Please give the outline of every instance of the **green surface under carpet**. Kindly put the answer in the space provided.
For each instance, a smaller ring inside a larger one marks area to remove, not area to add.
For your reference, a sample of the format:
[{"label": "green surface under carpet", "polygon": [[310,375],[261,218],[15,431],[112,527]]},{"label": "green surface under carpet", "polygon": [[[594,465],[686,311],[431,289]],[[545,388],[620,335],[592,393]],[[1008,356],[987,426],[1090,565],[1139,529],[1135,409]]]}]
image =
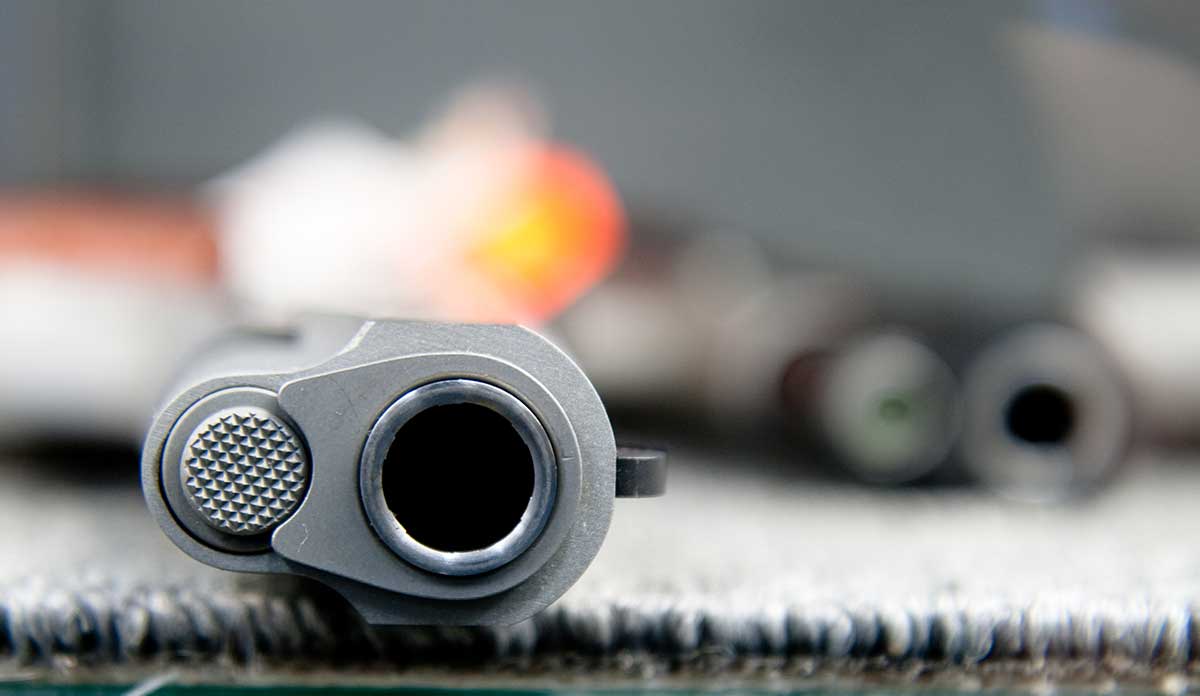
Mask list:
[{"label": "green surface under carpet", "polygon": [[[760,690],[746,689],[724,690],[674,689],[669,690],[632,688],[627,690],[607,689],[578,690],[568,689],[455,689],[410,687],[396,688],[374,687],[235,687],[163,685],[146,689],[144,685],[72,686],[53,686],[22,684],[0,684],[0,696],[127,696],[277,696],[382,696],[386,695],[407,696],[617,696],[621,694],[635,694],[639,696],[883,696],[896,693],[925,696],[964,696],[981,693],[937,690],[902,690],[890,689],[868,690]],[[1017,696],[1030,692],[1008,691],[986,691],[995,696]],[[1085,696],[1091,692],[1065,691],[1063,696]]]}]

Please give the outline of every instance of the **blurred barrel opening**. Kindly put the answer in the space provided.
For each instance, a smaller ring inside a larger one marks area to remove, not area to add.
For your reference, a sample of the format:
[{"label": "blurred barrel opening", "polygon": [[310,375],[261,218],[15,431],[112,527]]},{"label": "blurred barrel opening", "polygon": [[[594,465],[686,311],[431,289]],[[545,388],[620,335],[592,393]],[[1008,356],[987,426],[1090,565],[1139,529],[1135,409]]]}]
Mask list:
[{"label": "blurred barrel opening", "polygon": [[1028,325],[987,346],[969,367],[965,379],[966,420],[961,448],[963,463],[972,476],[986,486],[1012,498],[1035,501],[1057,500],[1093,492],[1115,475],[1125,461],[1133,438],[1132,412],[1124,382],[1100,345],[1076,329],[1050,324]]}]

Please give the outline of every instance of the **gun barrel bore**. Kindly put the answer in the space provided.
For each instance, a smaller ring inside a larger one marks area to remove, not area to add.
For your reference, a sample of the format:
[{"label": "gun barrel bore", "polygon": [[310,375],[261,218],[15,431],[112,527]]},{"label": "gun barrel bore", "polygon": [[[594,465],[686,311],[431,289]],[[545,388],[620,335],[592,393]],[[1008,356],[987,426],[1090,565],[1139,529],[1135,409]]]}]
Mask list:
[{"label": "gun barrel bore", "polygon": [[1073,396],[1057,386],[1034,383],[1019,388],[1014,391],[1006,405],[1004,419],[1006,429],[1014,439],[1037,446],[1060,446],[1069,440],[1075,425],[1077,407]]},{"label": "gun barrel bore", "polygon": [[362,500],[373,528],[388,547],[405,560],[425,570],[446,575],[473,575],[497,569],[521,555],[537,538],[552,512],[557,482],[557,469],[550,440],[536,416],[517,398],[496,386],[468,379],[450,379],[427,384],[410,391],[387,408],[370,433],[363,453],[360,475]]},{"label": "gun barrel bore", "polygon": [[290,325],[284,341],[253,326],[230,335],[190,362],[186,374],[156,416],[142,451],[142,488],[149,509],[169,539],[198,562],[229,571],[305,577],[330,587],[372,625],[509,625],[525,621],[563,595],[595,559],[608,532],[616,498],[661,496],[665,482],[665,453],[617,446],[605,407],[584,372],[550,341],[525,327],[312,316]]}]

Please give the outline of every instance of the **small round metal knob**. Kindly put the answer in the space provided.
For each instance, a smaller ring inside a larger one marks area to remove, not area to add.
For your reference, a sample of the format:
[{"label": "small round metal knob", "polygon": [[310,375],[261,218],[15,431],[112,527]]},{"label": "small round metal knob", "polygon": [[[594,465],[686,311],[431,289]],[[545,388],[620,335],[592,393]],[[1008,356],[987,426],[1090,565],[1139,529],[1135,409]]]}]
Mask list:
[{"label": "small round metal knob", "polygon": [[205,523],[217,530],[239,536],[255,535],[270,530],[285,520],[302,500],[308,481],[309,467],[303,444],[290,427],[267,410],[250,406],[240,406],[219,411],[206,418],[192,433],[185,446],[180,466],[180,474],[187,501]]}]

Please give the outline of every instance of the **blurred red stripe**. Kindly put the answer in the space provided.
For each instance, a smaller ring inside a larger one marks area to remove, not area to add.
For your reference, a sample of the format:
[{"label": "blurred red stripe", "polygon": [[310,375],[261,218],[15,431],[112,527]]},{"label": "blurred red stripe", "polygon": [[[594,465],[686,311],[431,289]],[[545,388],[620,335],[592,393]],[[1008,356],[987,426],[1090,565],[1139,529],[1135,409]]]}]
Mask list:
[{"label": "blurred red stripe", "polygon": [[66,265],[82,270],[117,274],[140,278],[167,278],[185,282],[214,283],[217,275],[217,255],[214,218],[208,209],[185,197],[141,196],[84,192],[0,193],[0,264],[18,260],[31,260]]}]

